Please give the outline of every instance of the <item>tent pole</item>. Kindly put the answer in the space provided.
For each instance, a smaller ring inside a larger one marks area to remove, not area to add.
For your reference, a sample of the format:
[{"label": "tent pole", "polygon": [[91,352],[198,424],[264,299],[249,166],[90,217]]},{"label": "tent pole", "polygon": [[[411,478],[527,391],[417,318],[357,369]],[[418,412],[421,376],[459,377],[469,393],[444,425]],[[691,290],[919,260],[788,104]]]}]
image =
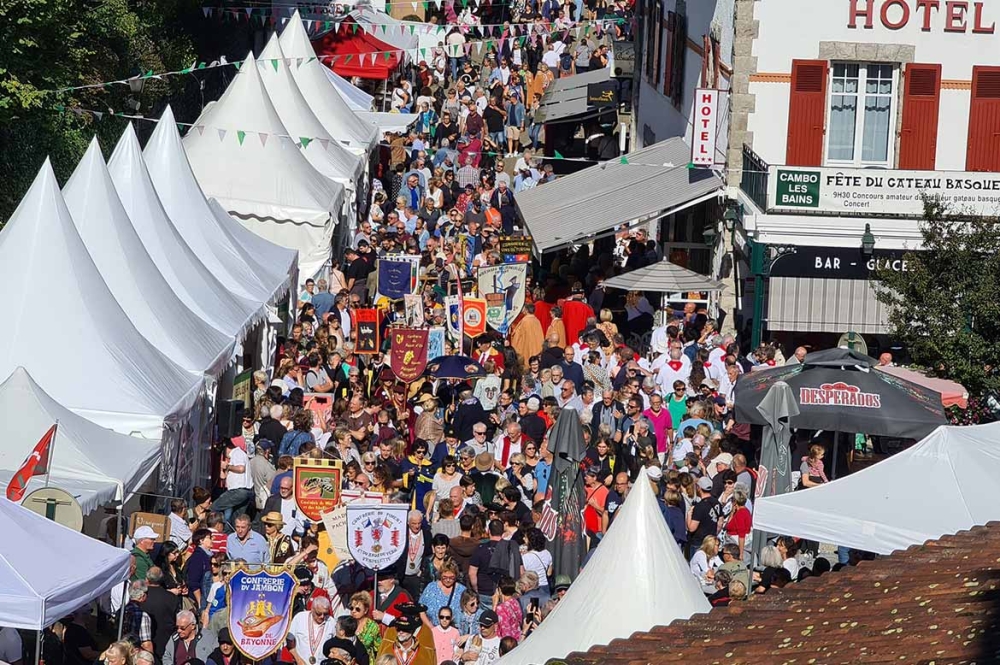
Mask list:
[{"label": "tent pole", "polygon": [[35,665],[40,665],[42,661],[42,639],[44,628],[40,628],[40,629],[36,631],[36,638],[35,661]]},{"label": "tent pole", "polygon": [[119,611],[117,631],[117,641],[121,641],[123,630],[125,607],[130,598],[129,593],[130,585],[131,583],[127,577],[123,582],[123,591],[121,605]]},{"label": "tent pole", "polygon": [[833,458],[832,463],[832,479],[835,480],[838,478],[837,471],[841,433],[838,430],[834,435]]}]

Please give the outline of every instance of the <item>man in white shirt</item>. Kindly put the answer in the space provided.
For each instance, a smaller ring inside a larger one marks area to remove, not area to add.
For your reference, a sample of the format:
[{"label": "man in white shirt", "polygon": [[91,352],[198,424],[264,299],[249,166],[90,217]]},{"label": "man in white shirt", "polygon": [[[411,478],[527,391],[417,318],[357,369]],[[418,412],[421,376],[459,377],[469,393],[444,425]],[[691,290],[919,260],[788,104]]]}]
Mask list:
[{"label": "man in white shirt", "polygon": [[253,499],[252,482],[249,470],[249,460],[245,452],[229,440],[227,444],[227,454],[221,463],[221,469],[225,475],[226,491],[213,502],[211,510],[215,512],[222,512],[226,522],[230,522],[232,515],[245,512]]},{"label": "man in white shirt", "polygon": [[192,534],[187,522],[187,502],[182,499],[176,498],[171,500],[169,520],[170,524],[170,534],[169,539],[178,545],[181,550],[185,549],[190,541]]},{"label": "man in white shirt", "polygon": [[[656,372],[657,381],[663,394],[672,394],[674,381],[681,380],[687,386],[691,371],[691,363],[678,346],[673,344],[664,363],[656,370],[657,363],[652,364]],[[690,385],[687,392],[691,392]]]},{"label": "man in white shirt", "polygon": [[303,610],[294,616],[289,626],[289,635],[294,637],[295,645],[289,651],[295,659],[296,665],[315,665],[326,659],[322,648],[326,641],[336,635],[336,622],[330,617],[331,605],[329,598],[320,596],[313,598],[311,610]]}]

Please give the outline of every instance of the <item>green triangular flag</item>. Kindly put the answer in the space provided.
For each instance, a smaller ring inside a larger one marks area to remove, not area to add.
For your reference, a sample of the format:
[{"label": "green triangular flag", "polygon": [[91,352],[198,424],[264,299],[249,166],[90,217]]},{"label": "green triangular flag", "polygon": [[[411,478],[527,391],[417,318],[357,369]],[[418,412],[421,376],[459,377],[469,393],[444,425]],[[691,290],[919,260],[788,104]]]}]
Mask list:
[{"label": "green triangular flag", "polygon": [[692,170],[696,168],[696,167],[693,163],[689,162],[687,165],[687,169]]},{"label": "green triangular flag", "polygon": [[390,60],[391,56],[391,54],[389,51],[385,51],[387,52],[384,52],[384,58],[386,61]]},{"label": "green triangular flag", "polygon": [[345,59],[345,64],[350,63],[351,60],[353,56],[353,54],[346,54]]},{"label": "green triangular flag", "polygon": [[246,131],[238,130],[237,133],[239,144],[242,145],[244,141],[246,135]]},{"label": "green triangular flag", "polygon": [[352,30],[352,34],[356,34],[358,27],[356,23],[352,23],[351,26]]},{"label": "green triangular flag", "polygon": [[[411,24],[409,27],[410,33],[412,35],[414,34],[415,30],[415,26]],[[428,3],[424,1],[423,6],[424,10],[427,11],[428,9]]]},{"label": "green triangular flag", "polygon": [[206,68],[206,63],[204,62],[200,62],[196,68],[200,70]]},{"label": "green triangular flag", "polygon": [[300,142],[303,148],[306,148],[313,140],[312,138],[304,137],[300,137]]},{"label": "green triangular flag", "polygon": [[278,71],[278,59],[271,59],[270,61],[273,67],[276,72]]},{"label": "green triangular flag", "polygon": [[[429,3],[425,0],[422,4],[424,11],[429,11]],[[414,30],[414,26],[410,25],[411,34],[413,34]]]},{"label": "green triangular flag", "polygon": [[627,158],[627,156],[623,155],[620,159],[620,164],[629,164],[629,162]]},{"label": "green triangular flag", "polygon": [[154,75],[154,71],[151,69],[143,76],[147,78],[150,77],[151,77]]},{"label": "green triangular flag", "polygon": [[564,159],[563,155],[557,151],[554,151],[554,158],[557,159]]},{"label": "green triangular flag", "polygon": [[179,133],[184,131],[184,125],[181,123],[176,123]]}]

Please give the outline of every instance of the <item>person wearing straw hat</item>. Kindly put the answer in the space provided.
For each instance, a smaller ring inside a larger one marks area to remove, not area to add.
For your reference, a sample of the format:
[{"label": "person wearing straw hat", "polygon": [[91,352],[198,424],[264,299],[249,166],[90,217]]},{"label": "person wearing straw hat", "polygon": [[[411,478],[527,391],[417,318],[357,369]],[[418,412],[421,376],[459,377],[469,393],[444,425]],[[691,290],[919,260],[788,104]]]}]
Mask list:
[{"label": "person wearing straw hat", "polygon": [[261,520],[264,526],[266,540],[271,557],[271,562],[275,564],[295,563],[295,550],[291,538],[281,532],[286,523],[279,511],[272,511],[265,514]]}]

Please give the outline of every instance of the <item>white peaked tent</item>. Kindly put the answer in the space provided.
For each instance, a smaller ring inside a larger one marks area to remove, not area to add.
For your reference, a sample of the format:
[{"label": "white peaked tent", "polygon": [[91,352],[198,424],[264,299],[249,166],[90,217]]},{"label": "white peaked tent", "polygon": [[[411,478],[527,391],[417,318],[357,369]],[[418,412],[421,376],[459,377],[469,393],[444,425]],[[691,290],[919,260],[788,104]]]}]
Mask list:
[{"label": "white peaked tent", "polygon": [[250,53],[220,100],[206,108],[183,141],[189,162],[205,195],[218,200],[228,213],[241,220],[245,226],[265,239],[299,252],[299,279],[304,280],[318,273],[329,263],[332,253],[332,236],[346,199],[344,187],[326,178],[310,165],[281,121],[262,84],[255,60]]},{"label": "white peaked tent", "polygon": [[[174,225],[203,264],[234,294],[259,303],[275,302],[283,296],[293,281],[297,261],[296,252],[259,238],[236,221],[218,206],[210,207],[198,184],[187,160],[172,111],[168,105],[143,151],[143,157],[161,203]],[[251,252],[238,240],[247,236],[254,247]]]},{"label": "white peaked tent", "polygon": [[0,625],[23,630],[41,630],[103,595],[128,578],[130,565],[130,552],[111,546],[70,529],[5,499],[0,499],[0,579]]},{"label": "white peaked tent", "polygon": [[302,150],[309,161],[320,173],[352,190],[356,189],[357,183],[363,176],[365,165],[364,159],[361,155],[351,152],[328,132],[312,110],[292,76],[291,69],[280,46],[278,35],[274,33],[257,60],[258,70],[268,95],[284,126],[300,141],[304,138]]},{"label": "white peaked tent", "polygon": [[708,612],[711,608],[667,526],[644,470],[630,492],[608,532],[589,561],[555,609],[524,642],[500,660],[501,665],[536,665],[621,638],[703,612]]},{"label": "white peaked tent", "polygon": [[[37,385],[25,369],[19,367],[0,387],[0,411],[10,416],[0,420],[0,491],[5,491],[7,484],[44,434],[58,421],[58,427],[50,458],[50,485],[65,490],[76,497],[86,514],[109,502],[127,500],[155,469],[159,462],[159,443],[125,435],[104,428],[74,413],[54,400]],[[28,481],[27,492],[44,486],[44,476],[37,476]]]},{"label": "white peaked tent", "polygon": [[289,64],[296,83],[309,106],[330,135],[341,141],[346,141],[349,148],[357,154],[367,155],[375,146],[379,138],[371,125],[355,115],[346,101],[329,83],[324,71],[329,71],[317,58],[297,9],[280,35],[280,47],[286,57],[296,60]]},{"label": "white peaked tent", "polygon": [[204,380],[172,362],[137,331],[106,285],[78,233],[64,201],[48,159],[0,235],[0,281],[6,295],[6,324],[0,327],[0,376],[8,376],[23,365],[52,398],[80,415],[119,432],[154,439],[167,436],[164,427],[176,434],[202,391]]},{"label": "white peaked tent", "polygon": [[263,301],[254,302],[237,296],[218,280],[190,248],[163,208],[144,162],[141,149],[133,126],[128,124],[108,163],[108,168],[121,200],[135,229],[147,251],[171,286],[186,306],[217,329],[239,341],[252,325],[266,315]]},{"label": "white peaked tent", "polygon": [[886,554],[992,521],[1000,519],[996,497],[1000,494],[1000,422],[981,426],[940,427],[914,446],[849,476],[806,490],[760,499],[754,504],[754,528],[768,532],[796,536],[882,554]]},{"label": "white peaked tent", "polygon": [[221,374],[232,352],[235,340],[202,320],[181,302],[146,251],[121,203],[103,158],[98,141],[94,138],[84,156],[64,188],[63,194],[76,228],[109,289],[137,330],[169,358],[188,371],[213,375]]},{"label": "white peaked tent", "polygon": [[336,91],[347,105],[354,111],[360,111],[364,112],[371,111],[373,107],[374,97],[365,92],[342,77],[331,69],[323,66],[323,72]]}]

